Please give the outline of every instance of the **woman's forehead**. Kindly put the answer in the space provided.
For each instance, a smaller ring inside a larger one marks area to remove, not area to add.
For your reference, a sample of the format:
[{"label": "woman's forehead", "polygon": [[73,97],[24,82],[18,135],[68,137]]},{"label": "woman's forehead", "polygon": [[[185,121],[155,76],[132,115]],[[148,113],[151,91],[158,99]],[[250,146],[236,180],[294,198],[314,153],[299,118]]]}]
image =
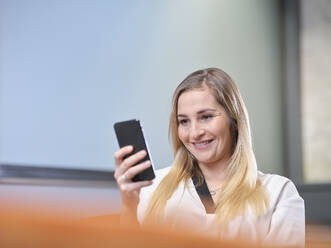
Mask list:
[{"label": "woman's forehead", "polygon": [[208,108],[217,109],[221,108],[220,104],[216,101],[215,95],[213,93],[209,88],[205,87],[203,88],[199,88],[190,90],[185,92],[179,97],[178,102],[178,114],[180,114],[180,112],[192,112],[199,111],[202,109]]}]

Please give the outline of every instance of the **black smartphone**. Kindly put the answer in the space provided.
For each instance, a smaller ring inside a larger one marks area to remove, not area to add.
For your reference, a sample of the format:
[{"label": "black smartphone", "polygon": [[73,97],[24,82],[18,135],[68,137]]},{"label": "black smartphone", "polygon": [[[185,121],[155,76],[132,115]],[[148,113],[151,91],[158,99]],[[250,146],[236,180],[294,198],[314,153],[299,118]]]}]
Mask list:
[{"label": "black smartphone", "polygon": [[139,120],[132,119],[134,120],[129,120],[121,122],[117,122],[114,124],[114,128],[120,148],[128,145],[132,145],[134,149],[131,153],[126,156],[126,157],[136,153],[142,150],[146,150],[147,154],[142,160],[135,164],[136,165],[147,160],[150,160],[152,165],[145,170],[136,175],[132,180],[134,182],[147,180],[151,180],[155,178],[155,176],[153,168],[153,164],[149,150],[143,134],[143,130]]}]

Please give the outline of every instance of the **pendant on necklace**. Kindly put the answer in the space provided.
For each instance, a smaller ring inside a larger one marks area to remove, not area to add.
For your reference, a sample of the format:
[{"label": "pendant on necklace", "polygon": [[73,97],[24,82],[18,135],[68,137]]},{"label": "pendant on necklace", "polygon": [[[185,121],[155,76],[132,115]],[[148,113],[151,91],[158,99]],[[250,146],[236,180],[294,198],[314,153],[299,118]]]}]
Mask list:
[{"label": "pendant on necklace", "polygon": [[209,190],[209,191],[212,196],[216,195],[217,191],[218,191],[222,188],[220,187],[221,188],[217,188],[213,190]]}]

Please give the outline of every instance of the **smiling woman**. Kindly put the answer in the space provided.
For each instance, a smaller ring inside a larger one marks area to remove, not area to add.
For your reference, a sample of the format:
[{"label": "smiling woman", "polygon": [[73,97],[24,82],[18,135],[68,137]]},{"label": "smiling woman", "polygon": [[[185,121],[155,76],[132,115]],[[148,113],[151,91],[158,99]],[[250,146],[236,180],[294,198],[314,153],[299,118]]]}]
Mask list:
[{"label": "smiling woman", "polygon": [[224,71],[216,68],[209,68],[191,73],[175,90],[170,118],[169,133],[172,139],[175,158],[172,166],[156,171],[156,177],[153,183],[149,181],[141,182],[135,182],[121,179],[134,172],[138,173],[147,167],[143,164],[130,168],[142,157],[138,154],[124,158],[131,150],[127,146],[115,153],[115,162],[116,166],[115,175],[121,193],[123,206],[122,219],[138,221],[142,224],[159,223],[167,223],[174,227],[183,227],[188,228],[195,232],[204,233],[220,238],[242,238],[254,242],[270,243],[289,246],[304,246],[305,230],[304,204],[294,185],[289,179],[276,175],[265,174],[257,170],[256,162],[252,147],[248,114],[236,84]]},{"label": "smiling woman", "polygon": [[230,119],[224,108],[218,104],[211,91],[206,85],[199,89],[194,89],[183,93],[178,100],[178,137],[188,151],[198,162],[207,184],[209,190],[216,193],[212,194],[214,201],[216,201],[222,191],[215,191],[220,188],[226,177],[226,168],[231,156],[232,151],[231,147],[234,142],[231,138],[230,129]]}]

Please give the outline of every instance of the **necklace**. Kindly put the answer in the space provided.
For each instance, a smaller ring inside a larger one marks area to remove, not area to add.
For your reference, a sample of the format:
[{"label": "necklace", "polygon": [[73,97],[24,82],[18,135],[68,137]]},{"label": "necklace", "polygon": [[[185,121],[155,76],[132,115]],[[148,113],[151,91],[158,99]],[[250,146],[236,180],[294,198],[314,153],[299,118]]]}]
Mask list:
[{"label": "necklace", "polygon": [[218,191],[223,187],[220,187],[213,190],[210,190],[210,194],[213,196],[214,195],[216,195],[217,191]]}]

